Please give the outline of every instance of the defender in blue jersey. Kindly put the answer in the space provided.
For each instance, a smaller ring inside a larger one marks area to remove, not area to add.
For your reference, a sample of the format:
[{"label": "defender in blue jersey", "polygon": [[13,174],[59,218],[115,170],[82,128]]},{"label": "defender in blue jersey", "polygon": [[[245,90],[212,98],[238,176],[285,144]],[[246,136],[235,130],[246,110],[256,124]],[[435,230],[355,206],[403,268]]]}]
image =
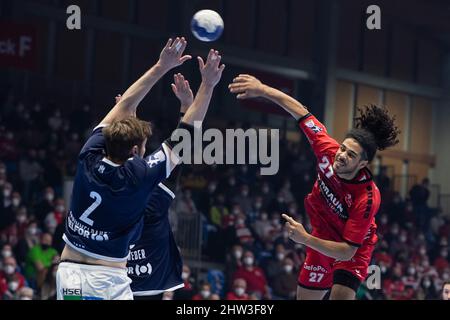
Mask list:
[{"label": "defender in blue jersey", "polygon": [[[188,60],[191,56],[182,56],[186,45],[184,38],[178,38],[173,41],[170,39],[162,51],[158,62],[123,94],[122,98],[107,115],[89,138],[79,155],[70,209],[63,238],[66,243],[57,274],[57,299],[132,299],[130,284],[131,280],[127,277],[126,263],[130,246],[138,240],[142,230],[144,209],[154,188],[162,181],[168,177],[178,160],[171,150],[175,142],[170,139],[166,140],[159,149],[147,158],[141,158],[145,152],[145,143],[151,132],[148,124],[135,118],[137,106],[151,88],[166,72]],[[202,121],[207,111],[213,90],[220,79],[224,66],[219,67],[220,57],[217,51],[210,50],[206,64],[199,58],[200,69],[202,80],[198,94],[191,107],[181,121],[179,127],[192,131],[194,121]]]},{"label": "defender in blue jersey", "polygon": [[[132,279],[131,288],[136,300],[161,299],[163,291],[172,291],[184,287],[184,284],[181,276],[182,272],[182,259],[169,223],[169,208],[175,197],[176,182],[181,172],[181,166],[178,166],[169,178],[157,186],[153,191],[145,210],[144,223],[143,231],[141,237],[131,250],[127,266],[128,272],[128,276]],[[173,91],[180,101],[180,114],[182,118],[193,101],[193,94],[188,81],[180,74],[176,74],[172,86]]]}]

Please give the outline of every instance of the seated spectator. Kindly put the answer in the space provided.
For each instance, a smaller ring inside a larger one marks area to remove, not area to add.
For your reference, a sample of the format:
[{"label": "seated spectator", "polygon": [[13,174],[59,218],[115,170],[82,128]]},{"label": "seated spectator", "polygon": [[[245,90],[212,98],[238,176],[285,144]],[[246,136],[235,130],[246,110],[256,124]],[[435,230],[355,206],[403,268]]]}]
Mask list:
[{"label": "seated spectator", "polygon": [[237,278],[243,278],[247,283],[247,290],[251,292],[257,292],[263,297],[267,299],[271,298],[270,292],[264,272],[261,268],[255,265],[254,254],[250,251],[244,251],[243,261],[244,265],[236,270],[233,276],[233,281]]},{"label": "seated spectator", "polygon": [[0,273],[0,299],[9,300],[13,300],[15,295],[17,291],[25,286],[26,282],[25,278],[22,274],[17,271],[17,264],[15,259],[13,256],[6,257],[3,262],[3,269]]},{"label": "seated spectator", "polygon": [[297,287],[297,275],[294,271],[294,264],[293,260],[289,258],[285,258],[283,261],[283,271],[271,282],[271,286],[273,290],[273,295],[278,297],[282,299],[295,299],[296,295]]},{"label": "seated spectator", "polygon": [[233,283],[232,290],[233,291],[228,292],[226,296],[226,300],[249,300],[249,297],[246,291],[247,289],[247,284],[245,280],[245,279],[240,278],[236,278]]},{"label": "seated spectator", "polygon": [[48,268],[50,267],[55,256],[58,256],[58,252],[53,248],[51,247],[52,241],[52,237],[49,233],[45,233],[41,235],[40,243],[31,248],[31,249],[27,255],[26,264],[26,270],[25,268],[27,279],[31,280],[36,287],[36,288],[40,288],[44,281]]},{"label": "seated spectator", "polygon": [[450,300],[450,281],[445,281],[442,287],[442,300]]},{"label": "seated spectator", "polygon": [[192,299],[193,300],[211,300],[211,293],[212,295],[211,289],[211,285],[207,282],[202,282],[200,285],[198,293],[193,296]]}]

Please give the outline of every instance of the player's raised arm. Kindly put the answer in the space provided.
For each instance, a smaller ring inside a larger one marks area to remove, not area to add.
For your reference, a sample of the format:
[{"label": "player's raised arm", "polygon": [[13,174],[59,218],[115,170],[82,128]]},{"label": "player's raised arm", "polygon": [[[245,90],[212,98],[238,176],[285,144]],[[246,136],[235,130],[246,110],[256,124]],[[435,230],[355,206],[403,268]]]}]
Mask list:
[{"label": "player's raised arm", "polygon": [[171,85],[173,92],[180,102],[180,114],[183,116],[192,104],[194,99],[193,93],[190,87],[189,81],[185,79],[182,74],[179,73],[174,75],[174,81]]},{"label": "player's raised arm", "polygon": [[301,118],[309,113],[307,109],[300,102],[286,94],[276,89],[264,84],[256,78],[250,75],[245,74],[241,74],[232,80],[234,81],[229,86],[230,92],[237,94],[237,99],[245,99],[259,97],[265,98],[277,104],[293,116],[297,120]]},{"label": "player's raised arm", "polygon": [[101,122],[100,124],[108,124],[131,116],[135,116],[137,107],[150,90],[162,76],[171,69],[180,65],[192,57],[188,55],[183,55],[187,42],[183,37],[178,39],[178,36],[175,40],[169,39],[165,46],[161,52],[160,57],[157,63],[132,85],[126,90],[119,101]]},{"label": "player's raised arm", "polygon": [[207,58],[206,65],[201,57],[198,57],[199,67],[202,78],[201,84],[194,100],[191,106],[187,111],[181,122],[191,125],[193,125],[194,121],[203,121],[208,109],[214,88],[220,80],[223,71],[225,67],[224,63],[220,66],[221,58],[218,51],[211,49]]}]

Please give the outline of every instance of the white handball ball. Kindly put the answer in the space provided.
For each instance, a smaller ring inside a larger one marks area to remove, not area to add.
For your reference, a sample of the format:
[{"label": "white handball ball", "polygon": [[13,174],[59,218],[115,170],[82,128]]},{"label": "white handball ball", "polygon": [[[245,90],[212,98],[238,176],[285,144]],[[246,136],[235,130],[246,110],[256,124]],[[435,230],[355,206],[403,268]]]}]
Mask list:
[{"label": "white handball ball", "polygon": [[217,40],[221,36],[224,29],[224,23],[222,17],[216,12],[212,10],[201,10],[196,13],[193,17],[191,21],[191,30],[194,36],[201,41],[209,42]]}]

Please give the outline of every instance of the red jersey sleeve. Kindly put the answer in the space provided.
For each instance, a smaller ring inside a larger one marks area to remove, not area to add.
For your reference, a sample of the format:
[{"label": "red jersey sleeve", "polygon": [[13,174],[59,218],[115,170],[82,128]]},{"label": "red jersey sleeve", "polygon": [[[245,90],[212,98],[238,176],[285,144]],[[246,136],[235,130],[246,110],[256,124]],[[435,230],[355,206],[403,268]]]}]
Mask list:
[{"label": "red jersey sleeve", "polygon": [[361,246],[369,232],[369,230],[374,220],[374,217],[379,209],[381,198],[378,189],[371,186],[368,186],[365,193],[361,195],[361,199],[349,210],[349,217],[345,225],[343,235],[343,239],[350,244],[354,246]]},{"label": "red jersey sleeve", "polygon": [[321,158],[323,155],[332,153],[334,154],[339,146],[339,143],[328,135],[326,127],[311,114],[308,114],[299,120],[299,126],[306,136],[317,158]]}]

